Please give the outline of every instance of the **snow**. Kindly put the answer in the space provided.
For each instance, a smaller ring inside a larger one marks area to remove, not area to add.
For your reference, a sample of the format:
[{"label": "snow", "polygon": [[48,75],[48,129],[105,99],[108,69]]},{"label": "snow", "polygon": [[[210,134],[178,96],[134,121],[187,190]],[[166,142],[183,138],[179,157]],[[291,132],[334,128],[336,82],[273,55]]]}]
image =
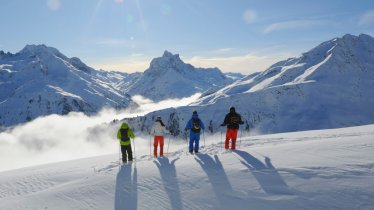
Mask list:
[{"label": "snow", "polygon": [[[347,209],[368,210],[374,208],[374,152],[374,125],[326,130],[321,130],[242,137],[237,151],[222,151],[220,135],[206,137],[206,146],[201,149],[202,154],[196,155],[186,154],[185,144],[179,140],[172,140],[169,153],[165,158],[149,159],[149,150],[136,150],[137,161],[119,168],[118,163],[118,154],[109,155],[39,166],[0,173],[0,209],[162,209],[283,209],[287,210],[312,209]],[[139,139],[135,141],[147,142],[149,139]]]},{"label": "snow", "polygon": [[130,97],[116,87],[116,80],[112,74],[126,79],[127,75],[116,72],[103,73],[102,71],[97,71],[89,67],[78,58],[69,58],[64,55],[54,48],[43,45],[27,45],[24,49],[15,54],[8,53],[7,56],[0,57],[0,86],[1,90],[0,95],[1,106],[0,113],[0,126],[4,126],[8,127],[34,120],[35,118],[52,114],[66,114],[72,111],[78,111],[90,115],[94,114],[107,107],[118,108],[124,108],[135,105],[131,100]]},{"label": "snow", "polygon": [[171,122],[167,126],[179,129],[183,127],[194,109],[198,112],[205,124],[212,122],[214,132],[219,129],[223,117],[233,105],[242,117],[248,128],[256,129],[260,133],[275,133],[308,130],[335,128],[370,124],[374,123],[374,70],[374,38],[362,35],[358,36],[346,35],[345,36],[325,42],[296,58],[292,58],[278,62],[265,71],[257,74],[248,76],[222,88],[206,92],[196,101],[187,106],[157,111],[135,119],[130,119],[138,130],[148,126],[152,123],[155,116],[159,115]]},{"label": "snow", "polygon": [[[29,45],[17,54],[8,54],[0,57],[0,121],[1,153],[12,161],[3,161],[0,177],[0,209],[251,209],[374,209],[374,155],[372,151],[374,147],[374,91],[374,39],[367,35],[354,36],[346,35],[323,43],[298,57],[278,62],[265,71],[244,77],[233,74],[223,74],[217,68],[207,69],[196,68],[185,63],[176,55],[166,51],[162,57],[153,59],[149,68],[143,73],[128,74],[124,73],[97,71],[89,67],[78,58],[67,58],[56,49],[41,45]],[[6,171],[19,161],[11,158],[20,155],[34,155],[31,161],[47,161],[60,160],[67,154],[74,158],[105,154],[107,150],[114,152],[119,144],[115,140],[115,131],[120,126],[111,120],[117,113],[104,120],[100,117],[92,119],[84,114],[96,113],[102,107],[124,108],[133,103],[128,94],[133,94],[135,102],[144,103],[141,116],[134,112],[126,121],[137,131],[135,163],[119,167],[117,154],[108,155]],[[250,130],[251,136],[244,132],[240,134],[237,151],[222,151],[222,129],[219,125],[230,106],[235,106],[246,124],[242,130]],[[188,155],[182,131],[193,110],[197,110],[204,123],[212,126],[214,134],[204,133],[201,142],[201,155]],[[165,123],[179,136],[171,138],[167,135],[167,157],[150,160],[150,138],[146,134],[155,116],[161,116]],[[2,127],[25,122],[44,115],[34,121],[9,129]],[[53,114],[69,114],[67,120]],[[342,128],[357,125],[365,126]],[[160,106],[167,109],[158,110]]]},{"label": "snow", "polygon": [[137,106],[130,98],[138,94],[157,102],[168,99],[191,97],[199,92],[212,91],[224,86],[244,76],[240,74],[228,73],[231,77],[227,77],[219,70],[215,68],[201,69],[185,63],[176,55],[166,51],[162,57],[153,59],[149,68],[143,73],[136,72],[131,74],[120,72],[111,72],[100,70],[96,70],[88,66],[76,57],[69,58],[54,48],[43,45],[27,45],[19,52],[15,54],[7,53],[0,57],[0,101],[3,101],[0,108],[0,126],[8,127],[23,123],[51,114],[66,114],[72,111],[82,112],[88,115],[96,114],[102,109],[107,107],[118,109]]},{"label": "snow", "polygon": [[82,98],[80,96],[76,95],[63,91],[63,89],[59,87],[50,85],[47,85],[47,87],[49,87],[55,90],[56,92],[57,93],[62,95],[65,96],[76,98],[82,100]]}]

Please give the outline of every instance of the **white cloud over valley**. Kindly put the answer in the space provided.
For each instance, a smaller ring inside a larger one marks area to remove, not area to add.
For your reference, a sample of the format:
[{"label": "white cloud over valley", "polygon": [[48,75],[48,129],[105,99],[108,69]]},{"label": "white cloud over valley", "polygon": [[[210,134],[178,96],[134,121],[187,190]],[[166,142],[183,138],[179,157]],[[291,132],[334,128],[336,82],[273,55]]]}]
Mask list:
[{"label": "white cloud over valley", "polygon": [[[119,124],[112,124],[113,119],[120,119],[138,116],[153,111],[166,108],[186,105],[198,98],[201,94],[196,94],[190,97],[179,99],[170,99],[156,103],[152,101],[139,96],[133,98],[141,106],[134,110],[120,110],[106,109],[94,116],[87,116],[81,113],[73,112],[63,116],[55,114],[38,118],[32,121],[4,131],[0,133],[0,171],[8,170],[30,166],[69,160],[101,155],[118,153],[119,144],[116,138],[116,134]],[[137,136],[136,141],[136,150],[137,154],[149,154],[149,136]]]}]

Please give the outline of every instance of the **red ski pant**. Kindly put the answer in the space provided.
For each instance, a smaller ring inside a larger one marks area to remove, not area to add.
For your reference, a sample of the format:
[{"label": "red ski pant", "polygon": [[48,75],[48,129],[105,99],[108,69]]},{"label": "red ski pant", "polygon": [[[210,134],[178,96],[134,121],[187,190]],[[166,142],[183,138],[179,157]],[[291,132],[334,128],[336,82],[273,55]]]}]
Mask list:
[{"label": "red ski pant", "polygon": [[164,141],[164,137],[162,136],[154,136],[154,156],[157,157],[157,148],[159,143],[160,147],[160,156],[163,156],[163,151]]},{"label": "red ski pant", "polygon": [[237,137],[238,129],[229,129],[231,128],[227,129],[226,136],[225,145],[225,149],[229,149],[229,142],[231,138],[231,149],[235,150],[236,142]]}]

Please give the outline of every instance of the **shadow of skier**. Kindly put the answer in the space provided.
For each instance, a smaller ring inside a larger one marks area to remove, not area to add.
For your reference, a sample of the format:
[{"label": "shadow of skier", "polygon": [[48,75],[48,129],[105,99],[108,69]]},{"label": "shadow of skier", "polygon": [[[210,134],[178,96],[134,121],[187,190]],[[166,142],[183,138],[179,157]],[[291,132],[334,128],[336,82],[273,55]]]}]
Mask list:
[{"label": "shadow of skier", "polygon": [[204,154],[199,154],[197,155],[196,155],[195,159],[208,176],[210,182],[212,186],[219,204],[219,209],[229,209],[233,207],[229,205],[231,200],[230,196],[233,192],[232,187],[229,181],[221,162],[220,161],[217,155],[214,155],[214,159],[210,155]]},{"label": "shadow of skier", "polygon": [[136,210],[137,208],[138,195],[137,188],[137,170],[135,166],[133,174],[132,176],[132,164],[128,164],[121,167],[120,170],[117,175],[116,180],[115,202],[115,210]]},{"label": "shadow of skier", "polygon": [[247,167],[252,173],[265,192],[269,194],[288,195],[292,195],[294,194],[279,174],[271,162],[271,158],[265,157],[265,164],[253,156],[246,152],[238,150],[234,150],[233,152],[239,155],[243,160],[240,160],[241,163]]},{"label": "shadow of skier", "polygon": [[180,210],[183,208],[181,198],[179,186],[177,178],[176,171],[175,163],[179,158],[175,159],[170,162],[168,158],[166,157],[162,157],[154,161],[160,172],[164,187],[171,203],[171,206],[173,210]]}]

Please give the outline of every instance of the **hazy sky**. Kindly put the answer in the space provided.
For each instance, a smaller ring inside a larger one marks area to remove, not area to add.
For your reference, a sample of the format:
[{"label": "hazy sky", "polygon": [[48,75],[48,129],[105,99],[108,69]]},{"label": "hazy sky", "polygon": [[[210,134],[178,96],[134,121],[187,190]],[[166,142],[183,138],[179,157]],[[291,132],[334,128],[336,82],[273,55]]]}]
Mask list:
[{"label": "hazy sky", "polygon": [[264,0],[260,1],[246,0],[0,0],[0,49],[14,53],[19,51],[27,44],[45,44],[56,48],[69,57],[77,56],[90,66],[110,70],[118,70],[130,72],[146,70],[152,58],[161,56],[164,50],[179,54],[184,61],[200,67],[218,67],[224,71],[240,71],[246,73],[253,71],[265,70],[268,66],[281,59],[297,56],[322,42],[349,33],[355,35],[364,33],[374,36],[374,0]]}]

